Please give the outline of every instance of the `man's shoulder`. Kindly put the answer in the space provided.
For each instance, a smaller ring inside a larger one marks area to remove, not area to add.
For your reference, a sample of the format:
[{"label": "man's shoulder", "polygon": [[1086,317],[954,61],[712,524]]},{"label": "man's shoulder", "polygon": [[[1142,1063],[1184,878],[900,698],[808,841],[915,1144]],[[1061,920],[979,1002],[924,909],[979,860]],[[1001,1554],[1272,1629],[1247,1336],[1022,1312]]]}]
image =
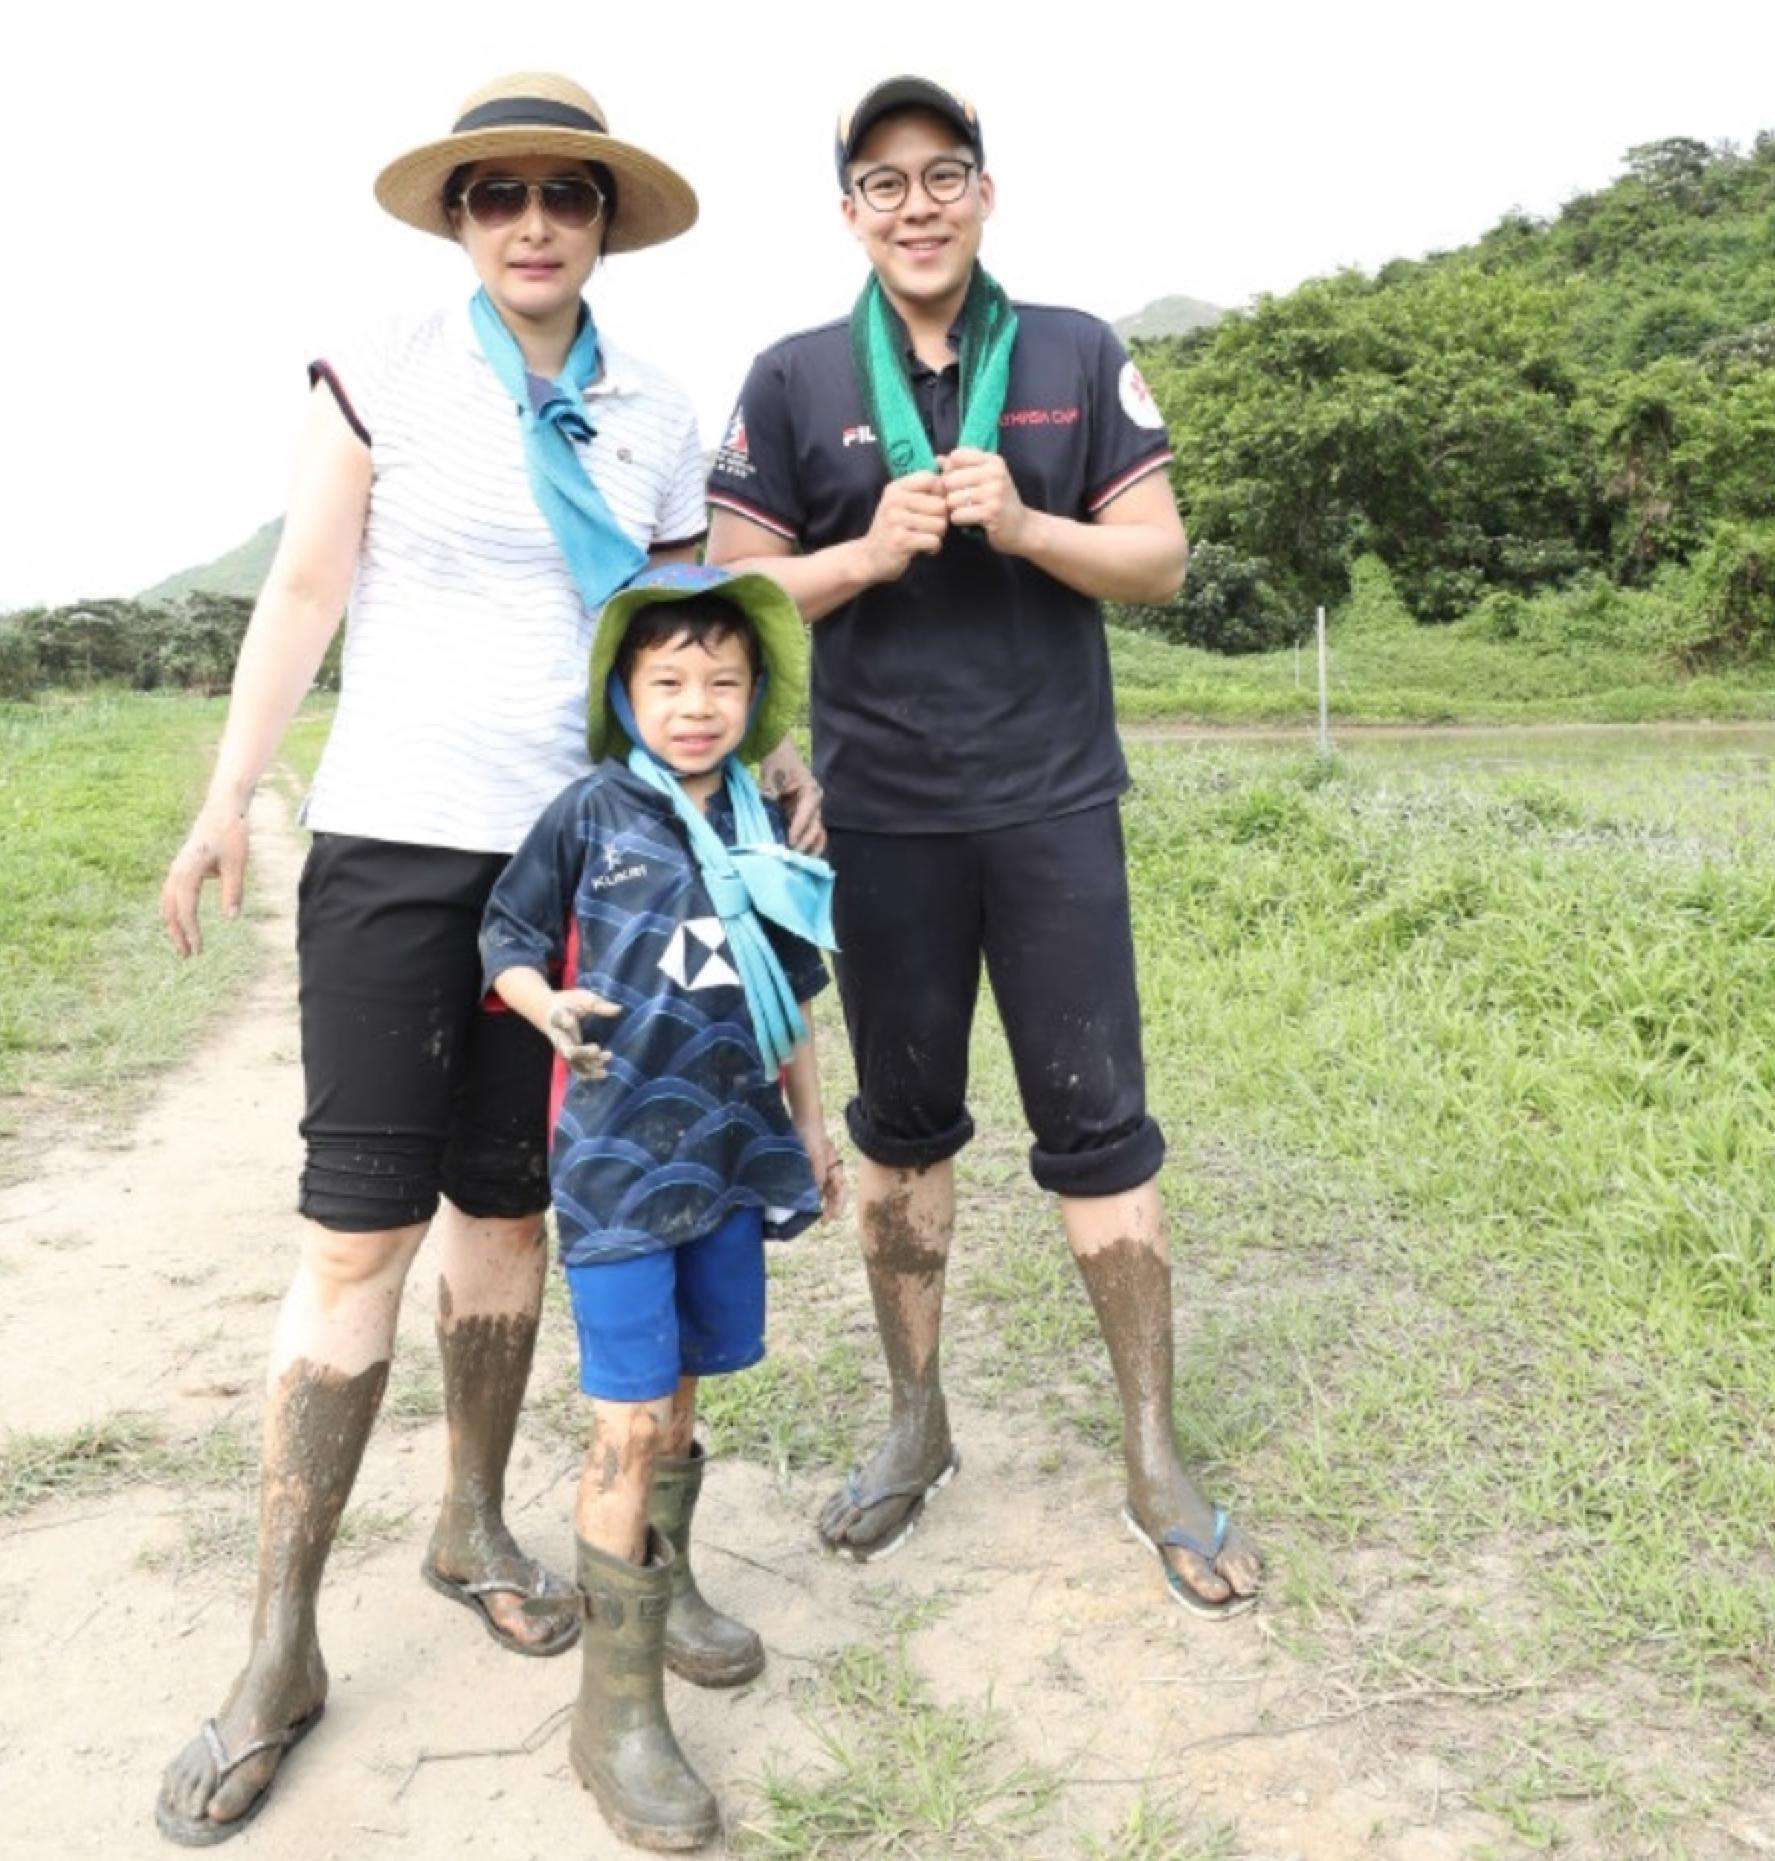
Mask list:
[{"label": "man's shoulder", "polygon": [[842,357],[848,363],[850,352],[849,317],[840,317],[784,336],[760,352],[757,361],[786,369],[825,362],[834,356]]},{"label": "man's shoulder", "polygon": [[1019,319],[1019,338],[1070,344],[1087,353],[1093,352],[1106,339],[1117,341],[1113,327],[1105,320],[1075,307],[1029,303],[1013,300],[1012,307]]}]

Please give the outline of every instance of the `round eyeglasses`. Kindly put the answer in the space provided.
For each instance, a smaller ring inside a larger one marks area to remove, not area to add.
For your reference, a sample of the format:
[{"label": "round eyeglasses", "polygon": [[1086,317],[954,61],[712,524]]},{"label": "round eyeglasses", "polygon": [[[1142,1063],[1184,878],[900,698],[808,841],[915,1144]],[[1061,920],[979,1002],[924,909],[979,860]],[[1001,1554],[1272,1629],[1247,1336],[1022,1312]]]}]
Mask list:
[{"label": "round eyeglasses", "polygon": [[[917,178],[924,192],[931,201],[939,205],[953,204],[963,197],[977,168],[977,163],[959,157],[939,157],[926,165]],[[869,170],[855,178],[852,185],[871,208],[884,213],[898,210],[909,197],[912,179],[905,171],[891,166],[880,166]]]}]

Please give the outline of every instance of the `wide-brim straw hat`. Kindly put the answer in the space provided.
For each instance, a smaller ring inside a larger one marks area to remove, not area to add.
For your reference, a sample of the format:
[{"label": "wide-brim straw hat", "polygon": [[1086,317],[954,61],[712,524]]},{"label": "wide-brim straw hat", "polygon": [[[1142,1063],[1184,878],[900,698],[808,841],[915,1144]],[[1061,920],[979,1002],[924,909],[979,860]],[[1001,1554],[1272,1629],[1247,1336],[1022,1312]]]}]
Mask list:
[{"label": "wide-brim straw hat", "polygon": [[778,583],[758,571],[739,573],[712,565],[671,563],[644,570],[605,604],[598,621],[589,660],[587,745],[593,762],[607,756],[626,757],[632,744],[608,700],[607,687],[624,635],[635,615],[647,606],[711,595],[731,603],[745,615],[757,632],[767,684],[758,711],[736,753],[743,761],[755,762],[776,748],[789,733],[807,696],[810,654],[805,629],[794,601]]},{"label": "wide-brim straw hat", "polygon": [[375,182],[375,197],[386,210],[409,225],[450,239],[457,236],[444,210],[443,189],[449,174],[460,165],[503,157],[550,155],[604,164],[616,179],[618,199],[614,221],[606,231],[604,252],[629,251],[660,243],[688,230],[699,216],[696,193],[681,175],[649,152],[609,135],[607,114],[585,89],[556,73],[520,72],[483,86],[463,102],[449,136],[401,154],[381,171]]}]

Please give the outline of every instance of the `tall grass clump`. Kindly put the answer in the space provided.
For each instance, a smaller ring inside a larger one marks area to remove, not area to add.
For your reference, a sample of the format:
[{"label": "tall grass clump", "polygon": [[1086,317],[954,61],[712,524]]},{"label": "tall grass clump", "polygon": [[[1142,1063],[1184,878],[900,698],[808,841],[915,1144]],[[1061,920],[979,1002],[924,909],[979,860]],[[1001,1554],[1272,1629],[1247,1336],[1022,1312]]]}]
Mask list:
[{"label": "tall grass clump", "polygon": [[1775,1572],[1766,1555],[1775,1502],[1775,804],[1753,771],[1735,785],[1655,766],[1640,794],[1610,768],[1527,777],[1472,766],[1339,765],[1158,748],[1142,752],[1129,820],[1149,1059],[1159,1111],[1175,1127],[1318,1162],[1349,1194],[1387,1212],[1381,1243],[1418,1294],[1416,1334],[1377,1303],[1353,1334],[1316,1447],[1278,1436],[1269,1473],[1325,1529],[1446,1549],[1451,1542],[1533,1538],[1537,1553],[1522,1578],[1592,1652],[1638,1642],[1692,1664],[1775,1659]]}]

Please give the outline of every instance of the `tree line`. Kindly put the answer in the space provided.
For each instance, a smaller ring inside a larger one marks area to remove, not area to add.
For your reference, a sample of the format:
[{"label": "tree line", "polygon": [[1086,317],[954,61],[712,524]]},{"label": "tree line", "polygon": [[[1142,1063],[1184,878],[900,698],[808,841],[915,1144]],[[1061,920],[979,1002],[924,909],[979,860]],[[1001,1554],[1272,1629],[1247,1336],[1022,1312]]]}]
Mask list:
[{"label": "tree line", "polygon": [[1344,600],[1357,562],[1382,566],[1419,622],[1462,621],[1501,638],[1565,631],[1653,649],[1688,667],[1762,655],[1775,636],[1775,131],[1763,133],[1748,151],[1677,138],[1631,148],[1619,179],[1541,221],[1514,210],[1469,248],[1313,281],[1184,336],[1135,345],[1176,443],[1174,483],[1195,544],[1188,587],[1174,607],[1130,611],[1131,622],[1218,651],[1265,650],[1288,642],[1314,604]]},{"label": "tree line", "polygon": [[[46,689],[120,685],[140,690],[183,689],[213,694],[227,690],[253,603],[241,597],[200,592],[165,603],[126,599],[87,600],[53,608],[31,608],[0,616],[0,699],[27,699]],[[337,639],[316,682],[326,689],[337,688]]]},{"label": "tree line", "polygon": [[[1400,614],[1543,647],[1603,644],[1644,650],[1686,669],[1763,657],[1775,640],[1775,132],[1764,131],[1749,150],[1674,138],[1629,149],[1619,178],[1543,220],[1512,210],[1470,247],[1309,282],[1188,334],[1134,344],[1175,441],[1174,486],[1194,542],[1187,586],[1171,606],[1118,609],[1117,618],[1172,639],[1225,652],[1272,650],[1298,637],[1315,604],[1401,603]],[[105,683],[225,690],[251,605],[237,596],[198,591],[175,600],[99,600],[0,616],[0,697],[24,697],[48,686]],[[337,642],[321,681],[337,682]]]}]

